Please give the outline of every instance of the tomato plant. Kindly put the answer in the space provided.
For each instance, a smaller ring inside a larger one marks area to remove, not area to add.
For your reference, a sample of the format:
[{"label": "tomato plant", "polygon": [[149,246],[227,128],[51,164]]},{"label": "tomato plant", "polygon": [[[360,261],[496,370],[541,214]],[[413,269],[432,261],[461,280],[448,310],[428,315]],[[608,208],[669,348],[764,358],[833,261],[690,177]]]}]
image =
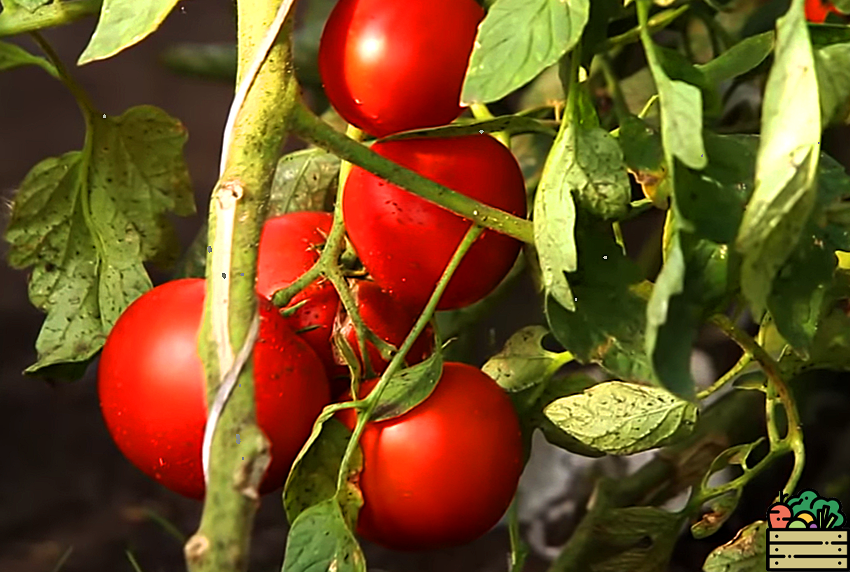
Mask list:
[{"label": "tomato plant", "polygon": [[[423,306],[470,224],[461,217],[393,185],[362,169],[354,168],[347,179],[343,204],[348,233],[363,263],[377,282],[397,297],[416,307]],[[525,216],[526,198],[521,171],[510,151],[491,137],[480,135],[446,139],[412,139],[377,143],[372,148],[376,153],[467,196],[515,215]],[[516,259],[521,243],[507,236],[486,230],[459,266],[440,301],[439,309],[449,309],[467,306],[489,294],[507,274]]]},{"label": "tomato plant", "polygon": [[379,0],[342,0],[335,5],[325,27],[319,49],[319,68],[328,98],[344,119],[371,134],[381,136],[417,128],[432,127],[448,123],[461,113],[460,92],[478,24],[485,14],[474,0],[419,0],[392,3]]},{"label": "tomato plant", "polygon": [[[358,530],[365,538],[392,548],[407,550],[431,549],[464,544],[480,536],[495,525],[505,512],[513,497],[522,468],[522,441],[518,419],[509,398],[497,384],[478,369],[466,364],[446,362],[438,385],[431,395],[410,412],[392,419],[368,424],[361,437],[363,468],[358,481],[365,500],[358,520]],[[355,417],[350,410],[342,414],[346,426],[353,430]],[[372,391],[377,379],[363,385],[363,393]]]},{"label": "tomato plant", "polygon": [[[192,498],[204,498],[204,480],[201,464],[201,444],[207,412],[204,394],[203,367],[197,349],[205,292],[203,279],[184,279],[169,282],[151,290],[132,303],[117,321],[105,343],[98,370],[98,391],[102,413],[108,429],[122,453],[141,470],[168,488]],[[329,400],[329,391],[322,365],[311,349],[290,330],[271,303],[261,302],[259,334],[253,355],[258,424],[271,442],[271,463],[264,475],[259,491],[269,493],[282,485],[291,464],[309,434],[313,420]]]},{"label": "tomato plant", "polygon": [[[178,2],[146,0],[0,0],[0,70],[43,70],[72,93],[82,115],[81,149],[35,163],[12,195],[4,233],[10,266],[27,271],[29,301],[46,315],[26,374],[75,381],[96,370],[105,424],[126,458],[167,487],[204,501],[203,516],[181,553],[192,572],[246,571],[259,495],[281,485],[288,525],[282,572],[364,572],[376,552],[360,538],[395,549],[421,551],[470,543],[494,528],[509,537],[511,572],[521,572],[530,549],[556,572],[571,570],[745,572],[767,557],[759,538],[772,497],[823,484],[850,499],[823,469],[833,460],[809,443],[838,430],[813,415],[820,403],[850,403],[849,385],[823,390],[824,379],[850,372],[850,178],[843,140],[850,117],[850,1],[560,0],[300,0],[236,0],[236,44],[171,46],[163,59],[172,70],[227,81],[234,95],[222,134],[221,157],[191,154],[199,172],[218,172],[206,214],[186,222],[201,229],[189,248],[180,250],[172,216],[195,216],[194,190],[183,150],[192,126],[144,102],[115,116],[103,93],[90,93],[40,31],[98,14],[96,27],[77,65],[113,58],[155,31]],[[574,471],[568,484],[541,470],[534,456],[551,454],[552,446],[590,466],[596,458],[652,452],[642,468],[591,479]],[[542,546],[547,518],[562,514],[564,547]],[[708,352],[720,372],[693,366]]]}]

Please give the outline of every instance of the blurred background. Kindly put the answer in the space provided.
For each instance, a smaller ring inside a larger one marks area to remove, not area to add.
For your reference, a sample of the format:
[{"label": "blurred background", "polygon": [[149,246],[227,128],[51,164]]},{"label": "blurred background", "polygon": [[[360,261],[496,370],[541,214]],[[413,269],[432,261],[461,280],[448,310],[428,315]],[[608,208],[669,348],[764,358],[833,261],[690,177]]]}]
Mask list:
[{"label": "blurred background", "polygon": [[[130,551],[145,572],[183,570],[181,535],[191,535],[197,524],[202,506],[156,485],[122,457],[107,433],[98,408],[94,363],[79,383],[53,382],[22,376],[21,371],[35,360],[34,345],[43,317],[27,300],[26,274],[0,263],[0,430],[7,448],[0,461],[0,572],[50,572],[60,561],[65,572],[133,570],[126,551]],[[185,123],[190,137],[185,149],[200,214],[175,221],[184,249],[189,245],[205,219],[209,193],[216,181],[222,131],[232,94],[230,83],[176,72],[187,63],[174,48],[177,43],[232,43],[235,26],[233,6],[228,0],[184,1],[153,36],[114,58],[71,70],[102,112],[117,115],[135,104],[155,104]],[[81,148],[85,125],[67,89],[36,67],[26,67],[0,73],[0,227],[5,225],[7,201],[31,167],[44,158]],[[523,533],[533,547],[526,571],[544,571],[583,514],[594,474],[625,475],[653,455],[593,461],[554,449],[542,439],[535,439],[535,449],[521,486],[519,511]],[[814,373],[794,382],[805,424],[808,462],[802,485],[848,500],[850,489],[850,430],[846,413],[850,405],[847,380],[833,374]],[[507,570],[508,532],[502,524],[489,535],[466,547],[418,554],[400,554],[365,544],[370,570],[462,572]],[[762,516],[787,475],[788,463],[781,463],[748,488],[737,514],[714,536],[700,542],[683,533],[669,569],[696,572],[711,549],[730,539],[739,528]],[[479,366],[519,327],[543,321],[532,283],[521,278],[505,295],[503,311],[476,324],[467,339],[467,360]],[[256,524],[250,570],[268,572],[280,569],[288,529],[278,493],[265,497]],[[707,331],[694,355],[694,370],[700,383],[708,384],[738,358],[735,349]],[[305,84],[315,83],[316,75],[310,64],[321,27],[321,16],[333,2],[303,2],[300,11],[315,11],[301,30],[300,72]],[[85,46],[96,22],[91,19],[44,33],[67,64],[72,65]],[[658,216],[647,216],[625,229],[630,245],[657,239]],[[850,156],[847,130],[833,130],[825,138],[825,149],[848,165]],[[226,53],[214,52],[206,63],[208,74],[226,80],[231,72]],[[643,66],[640,57],[617,61],[623,78]],[[757,104],[758,88],[735,95],[743,101]],[[320,92],[313,88],[307,97],[318,106],[324,105]],[[627,98],[641,90],[636,81],[624,85]],[[495,112],[510,112],[513,100],[492,107]],[[760,409],[753,408],[753,429],[761,428]],[[156,284],[170,275],[151,268]],[[13,40],[35,52],[35,46],[26,38]],[[597,102],[602,110],[611,104],[601,92]],[[650,274],[659,261],[651,258],[645,263]],[[0,256],[5,257],[7,244],[0,242]],[[546,93],[545,82],[536,86]]]}]

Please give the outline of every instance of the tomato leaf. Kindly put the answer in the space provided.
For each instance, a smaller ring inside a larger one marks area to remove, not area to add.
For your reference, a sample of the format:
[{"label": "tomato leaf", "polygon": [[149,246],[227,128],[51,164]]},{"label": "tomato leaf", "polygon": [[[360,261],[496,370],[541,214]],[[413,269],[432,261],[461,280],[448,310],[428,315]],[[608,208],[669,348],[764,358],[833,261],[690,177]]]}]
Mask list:
[{"label": "tomato leaf", "polygon": [[383,391],[373,411],[371,421],[375,422],[390,419],[404,414],[426,399],[433,391],[442,374],[443,360],[439,339],[435,344],[435,351],[425,360],[413,366],[404,369],[392,376]]},{"label": "tomato leaf", "polygon": [[464,104],[492,102],[498,100],[534,79],[540,72],[557,61],[578,42],[589,17],[589,0],[497,0],[490,8],[479,28],[462,92],[461,99]]},{"label": "tomato leaf", "polygon": [[659,388],[615,381],[599,383],[579,394],[557,399],[545,408],[545,415],[562,430],[587,445],[609,454],[626,455],[662,446],[679,440],[692,432],[698,416],[697,405],[678,398],[669,392]]},{"label": "tomato leaf", "polygon": [[185,216],[194,213],[193,194],[182,152],[187,133],[180,123],[155,107],[134,107],[118,118],[95,119],[90,143],[85,150],[42,161],[29,172],[15,197],[5,239],[10,242],[9,263],[16,268],[32,267],[28,293],[33,304],[48,313],[36,343],[38,361],[25,370],[33,374],[49,366],[87,361],[99,350],[118,316],[134,300],[152,286],[142,263],[146,260],[169,262],[176,249],[176,236],[166,216],[169,211]]},{"label": "tomato leaf", "polygon": [[155,31],[180,0],[147,0],[143,2],[136,0],[104,0],[97,26],[87,46],[78,60],[78,66],[113,56],[127,48],[136,44]]},{"label": "tomato leaf", "polygon": [[5,8],[10,10],[19,7],[31,12],[35,12],[39,8],[44,5],[48,4],[52,0],[5,0],[2,4]]},{"label": "tomato leaf", "polygon": [[839,43],[819,48],[814,51],[815,67],[819,93],[822,125],[826,126],[832,123],[847,122],[850,118],[850,43]]},{"label": "tomato leaf", "polygon": [[692,399],[696,390],[691,371],[691,356],[698,332],[706,314],[722,309],[728,297],[737,287],[737,257],[730,255],[728,247],[708,240],[698,238],[677,228],[672,235],[668,254],[654,286],[647,308],[647,351],[655,374],[660,383],[670,391],[686,399]]},{"label": "tomato leaf", "polygon": [[296,211],[327,211],[332,206],[340,169],[340,158],[319,148],[309,148],[285,155],[279,160],[272,184],[268,216],[269,218]]},{"label": "tomato leaf", "polygon": [[568,276],[575,299],[575,310],[571,311],[561,305],[551,296],[546,299],[545,310],[548,323],[555,338],[582,363],[596,362],[620,379],[645,381],[652,378],[651,368],[645,351],[646,299],[638,291],[641,287],[640,271],[636,264],[626,257],[614,238],[610,225],[598,221],[586,220],[588,215],[581,213],[576,233],[577,244],[582,255],[578,261],[578,269]]},{"label": "tomato leaf", "polygon": [[52,76],[58,78],[58,72],[53,65],[43,58],[35,56],[17,45],[5,42],[0,42],[0,71],[7,70],[26,65],[35,65],[40,67]]},{"label": "tomato leaf", "polygon": [[511,135],[530,133],[540,133],[554,136],[557,132],[554,128],[532,117],[511,115],[485,120],[474,120],[470,121],[461,119],[452,124],[436,127],[412,130],[390,135],[382,139],[382,141],[429,137],[441,138],[474,135],[483,133],[506,132]]},{"label": "tomato leaf", "polygon": [[738,488],[729,493],[721,496],[709,502],[709,511],[703,514],[700,519],[691,526],[691,532],[694,538],[699,539],[706,538],[716,533],[722,526],[733,514],[737,507],[742,493],[742,488]]},{"label": "tomato leaf", "polygon": [[733,540],[719,547],[710,553],[705,562],[703,568],[704,572],[757,572],[765,570],[766,560],[766,538],[767,524],[763,521],[757,521],[740,530]]},{"label": "tomato leaf", "polygon": [[816,195],[814,182],[818,164],[821,127],[817,83],[814,68],[815,64],[804,15],[802,2],[794,2],[786,15],[778,20],[775,61],[767,80],[762,115],[761,141],[757,155],[755,185],[752,197],[746,209],[737,239],[737,246],[743,257],[741,278],[743,291],[757,315],[764,310],[777,272],[796,245],[815,202]]},{"label": "tomato leaf", "polygon": [[[687,166],[694,169],[703,169],[707,162],[702,136],[703,120],[703,107],[702,94],[699,88],[683,81],[671,79],[666,71],[660,50],[653,41],[648,31],[642,30],[641,39],[645,49],[650,69],[657,88],[661,117],[661,134],[666,156],[669,164],[672,157],[676,157]],[[638,9],[648,10],[645,5],[649,0],[637,0],[643,4]]]},{"label": "tomato leaf", "polygon": [[736,44],[729,49],[705,64],[696,66],[704,73],[709,82],[715,85],[742,75],[754,69],[762,63],[773,50],[775,41],[775,35],[773,31],[770,31],[746,38]]},{"label": "tomato leaf", "polygon": [[343,511],[337,499],[332,498],[311,507],[300,514],[293,524],[288,535],[282,572],[315,572],[331,570],[338,572],[366,572],[365,557],[356,539],[347,524]]},{"label": "tomato leaf", "polygon": [[613,505],[603,484],[609,483],[605,480],[595,490],[594,503],[573,534],[557,560],[557,567],[564,570],[583,570],[649,572],[665,572],[685,517],[655,507],[637,506],[622,508]]},{"label": "tomato leaf", "polygon": [[[337,419],[329,419],[322,424],[318,437],[310,443],[307,449],[293,466],[287,481],[283,497],[284,508],[289,522],[294,523],[299,515],[311,507],[331,498],[336,494],[337,478],[343,456],[352,433]],[[352,473],[358,472],[362,464],[362,455],[359,447],[357,447],[351,461]]]},{"label": "tomato leaf", "polygon": [[514,333],[499,352],[490,358],[482,367],[482,371],[491,377],[506,391],[514,393],[548,382],[561,366],[573,359],[569,352],[556,353],[546,350],[542,344],[543,340],[550,332],[542,326],[527,326]]}]

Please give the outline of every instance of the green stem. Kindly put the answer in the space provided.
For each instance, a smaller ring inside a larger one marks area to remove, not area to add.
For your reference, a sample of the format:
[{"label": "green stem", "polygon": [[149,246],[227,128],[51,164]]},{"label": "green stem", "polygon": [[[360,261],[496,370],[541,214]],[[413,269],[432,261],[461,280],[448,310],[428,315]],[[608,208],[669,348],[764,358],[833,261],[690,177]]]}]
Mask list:
[{"label": "green stem", "polygon": [[58,0],[44,5],[31,12],[25,9],[16,9],[12,10],[7,8],[0,14],[0,37],[11,36],[69,24],[87,17],[97,15],[100,11],[103,0],[86,0],[62,1]]},{"label": "green stem", "polygon": [[99,114],[97,109],[87,93],[76,81],[68,71],[58,54],[40,33],[34,32],[30,35],[56,69],[59,78],[74,97],[80,109],[87,121]]},{"label": "green stem", "polygon": [[[667,27],[690,8],[690,4],[685,4],[679,7],[661,11],[648,20],[647,25],[650,33],[654,33]],[[608,39],[603,46],[603,52],[632,43],[637,42],[640,38],[641,33],[639,25],[626,32]]]},{"label": "green stem", "polygon": [[718,379],[709,387],[697,394],[696,398],[702,401],[723,387],[729,382],[735,379],[741,371],[742,371],[752,362],[752,355],[746,351],[740,358],[723,376]]},{"label": "green stem", "polygon": [[[270,459],[267,439],[257,425],[252,360],[248,359],[241,369],[233,348],[250,347],[251,328],[257,314],[257,297],[254,287],[257,268],[257,246],[266,213],[273,175],[289,125],[298,90],[291,63],[290,42],[291,24],[283,33],[279,33],[292,2],[288,0],[237,0],[239,81],[251,86],[240,106],[233,110],[229,143],[222,153],[226,158],[225,166],[210,201],[209,240],[212,250],[207,259],[205,308],[198,348],[205,368],[207,404],[213,404],[222,387],[239,382],[223,405],[211,442],[204,507],[199,528],[184,547],[188,570],[193,572],[242,571],[247,569],[253,521],[259,502],[259,484]],[[245,275],[243,280],[222,279],[222,272],[229,276]],[[265,52],[262,45],[270,39],[270,50]],[[242,437],[240,445],[234,437],[237,433]]]},{"label": "green stem", "polygon": [[348,444],[340,466],[337,487],[338,491],[342,491],[349,472],[350,459],[359,441],[361,435],[382,393],[390,380],[402,366],[408,352],[430,322],[439,301],[450,280],[466,253],[483,231],[482,227],[475,225],[470,227],[445,269],[425,307],[414,326],[389,364],[376,385],[368,396],[362,400],[361,410],[357,416],[357,423]]},{"label": "green stem", "polygon": [[[470,105],[470,109],[475,119],[487,121],[497,119],[490,111],[486,104],[480,103],[477,103]],[[504,131],[490,133],[495,138],[510,149],[510,135]]]},{"label": "green stem", "polygon": [[335,130],[310,111],[304,104],[300,103],[295,109],[293,130],[305,140],[329,151],[344,159],[408,191],[457,214],[479,225],[513,237],[527,243],[533,243],[533,231],[531,222],[477,201],[432,181],[381,156],[370,149]]}]

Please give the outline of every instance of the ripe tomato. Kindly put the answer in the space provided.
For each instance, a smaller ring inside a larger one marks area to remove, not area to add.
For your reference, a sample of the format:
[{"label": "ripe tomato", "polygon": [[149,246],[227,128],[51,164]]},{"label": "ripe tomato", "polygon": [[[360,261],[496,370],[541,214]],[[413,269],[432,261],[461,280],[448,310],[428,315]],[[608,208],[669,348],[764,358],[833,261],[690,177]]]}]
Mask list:
[{"label": "ripe tomato", "polygon": [[[366,325],[380,338],[399,349],[418,318],[418,314],[409,307],[401,303],[375,283],[368,280],[357,280],[352,286],[352,292],[361,317]],[[406,357],[406,362],[412,365],[426,359],[431,353],[433,346],[433,333],[429,326],[412,346]],[[356,331],[353,321],[341,308],[340,331],[354,351],[356,357],[362,362]],[[349,387],[349,377],[348,368],[342,365],[337,365],[331,383],[333,395],[339,395]],[[370,364],[374,372],[382,373],[388,364],[373,343],[367,342],[366,346]]]},{"label": "ripe tomato", "polygon": [[[523,464],[523,447],[518,418],[509,398],[493,380],[475,367],[458,363],[446,363],[440,381],[432,394],[416,408],[397,418],[367,424],[361,437],[363,468],[358,479],[365,501],[359,515],[358,531],[363,537],[390,548],[402,550],[423,550],[465,544],[484,534],[495,525],[506,511],[516,490]],[[341,420],[352,430],[355,424],[355,413],[350,409],[339,414]],[[374,380],[363,385],[364,392],[371,391],[375,384]]]},{"label": "ripe tomato", "polygon": [[[330,213],[305,211],[290,213],[270,219],[265,223],[261,236],[258,255],[257,293],[270,300],[275,292],[291,284],[312,267],[320,255],[319,247],[324,244],[332,226],[333,217]],[[287,318],[287,324],[305,340],[325,364],[333,363],[333,353],[329,342],[339,302],[336,291],[330,282],[320,277],[292,299],[290,307],[303,301],[304,305]]]},{"label": "ripe tomato", "polygon": [[379,137],[406,130],[443,125],[455,119],[462,111],[459,105],[461,90],[479,23],[484,17],[484,10],[473,0],[339,0],[326,23],[319,47],[319,68],[328,99],[345,120],[371,134]]},{"label": "ripe tomato", "polygon": [[[414,308],[423,307],[471,223],[455,214],[385,181],[358,167],[353,167],[346,181],[343,210],[349,236],[361,260],[378,284]],[[521,217],[526,215],[526,195],[522,174],[512,152],[488,135],[477,135],[447,139],[427,138],[380,142],[375,144],[372,150],[435,181],[477,200]],[[464,307],[481,299],[493,290],[509,271],[517,256],[521,244],[514,239],[487,229],[467,253],[444,293],[438,309],[450,309]]]},{"label": "ripe tomato", "polygon": [[[192,498],[203,498],[205,488],[201,460],[202,439],[207,415],[203,367],[197,347],[205,297],[204,280],[184,278],[158,286],[134,301],[118,319],[108,337],[100,359],[98,374],[98,389],[102,413],[109,431],[122,453],[142,471],[173,491]],[[272,460],[261,484],[261,493],[271,492],[283,484],[293,460],[311,432],[313,422],[329,399],[329,389],[321,362],[308,346],[290,330],[275,308],[265,300],[260,300],[260,330],[253,357],[258,424],[270,440]]]},{"label": "ripe tomato", "polygon": [[823,0],[805,0],[805,16],[807,21],[814,23],[823,23],[830,12],[842,16],[844,15],[836,9],[832,4],[833,3]]}]

